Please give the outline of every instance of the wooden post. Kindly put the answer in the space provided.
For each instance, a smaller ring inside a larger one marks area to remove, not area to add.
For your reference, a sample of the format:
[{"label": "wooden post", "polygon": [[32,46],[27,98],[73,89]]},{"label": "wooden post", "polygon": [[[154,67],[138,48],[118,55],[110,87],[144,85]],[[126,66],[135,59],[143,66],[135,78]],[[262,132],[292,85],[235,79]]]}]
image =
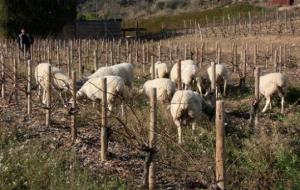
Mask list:
[{"label": "wooden post", "polygon": [[151,69],[152,74],[151,72],[152,76],[152,79],[155,79],[156,77],[156,72],[154,60],[153,56],[151,56],[151,67],[152,71]]},{"label": "wooden post", "polygon": [[246,81],[246,76],[247,62],[247,44],[245,44],[243,56],[243,74],[244,84],[247,84],[245,83]]},{"label": "wooden post", "polygon": [[143,42],[142,47],[142,69],[144,74],[145,72],[145,61],[146,63],[145,54],[145,46]]},{"label": "wooden post", "polygon": [[225,134],[224,123],[224,103],[222,100],[218,100],[216,103],[216,116],[215,120],[216,126],[216,180],[218,188],[218,189],[223,190],[227,189],[226,188],[226,183],[225,164],[225,147],[224,138]]},{"label": "wooden post", "polygon": [[283,56],[282,60],[283,64],[283,68],[284,72],[286,72],[287,64],[287,59],[288,61],[287,57],[287,53],[286,44],[284,44],[283,50],[283,54],[282,58]]},{"label": "wooden post", "polygon": [[170,46],[169,49],[169,68],[172,64],[172,56],[173,58],[172,53],[172,46]]},{"label": "wooden post", "polygon": [[117,56],[118,60],[117,58],[117,63],[119,64],[121,60],[120,47],[120,43],[118,43],[117,48]]},{"label": "wooden post", "polygon": [[257,67],[255,69],[255,104],[258,104],[253,106],[256,108],[253,108],[254,114],[255,123],[254,124],[256,127],[258,124],[258,113],[259,97],[259,88],[260,82],[259,84],[260,80],[259,82],[260,74],[260,69],[261,68]]},{"label": "wooden post", "polygon": [[129,53],[128,58],[128,63],[132,63],[132,58],[131,53]]},{"label": "wooden post", "polygon": [[113,50],[111,48],[110,53],[110,57],[111,65],[114,65],[113,54]]},{"label": "wooden post", "polygon": [[221,52],[222,50],[221,49],[220,42],[218,42],[219,46],[218,44],[217,55],[217,64],[221,64]]},{"label": "wooden post", "polygon": [[177,64],[177,75],[178,79],[177,84],[178,90],[182,90],[182,86],[181,75],[181,61],[180,58]]},{"label": "wooden post", "polygon": [[94,49],[94,70],[97,71],[98,67],[97,53],[96,49],[95,51]]},{"label": "wooden post", "polygon": [[[151,90],[151,100],[150,98],[151,104],[151,115],[150,119],[151,119],[150,123],[149,138],[149,147],[150,149],[154,149],[156,145],[156,137],[157,119],[157,99],[156,90],[157,89],[153,88]],[[154,153],[150,153],[149,173],[149,179],[148,177],[149,185],[149,190],[151,190],[155,189],[156,183],[155,170]]]},{"label": "wooden post", "polygon": [[199,66],[200,70],[202,67],[202,65],[204,61],[204,56],[205,46],[204,41],[201,45],[201,56]]},{"label": "wooden post", "polygon": [[[47,52],[48,57],[47,55],[48,61],[49,64],[51,61],[51,53],[50,42],[48,45]],[[25,53],[24,54],[25,56]]]},{"label": "wooden post", "polygon": [[13,61],[14,65],[14,77],[13,79],[14,83],[13,87],[14,85],[14,92],[15,102],[18,106],[19,105],[18,96],[18,87],[17,83],[18,77],[18,62],[14,57]]},{"label": "wooden post", "polygon": [[89,39],[88,42],[87,47],[88,45],[87,50],[87,64],[85,65],[89,65],[90,63],[90,54],[91,46],[91,42]]},{"label": "wooden post", "polygon": [[71,63],[70,48],[68,47],[66,47],[67,55],[67,69],[68,77],[71,77]]},{"label": "wooden post", "polygon": [[279,66],[277,70],[279,72],[283,71],[282,70],[282,47],[280,44],[279,51],[279,55],[278,62]]},{"label": "wooden post", "polygon": [[101,161],[106,161],[107,159],[108,139],[107,141],[107,79],[105,78],[103,78],[101,82],[102,82],[102,88],[103,86],[102,93],[102,101],[101,99],[102,105],[101,104],[102,109],[101,128],[101,156],[100,154]]},{"label": "wooden post", "polygon": [[1,87],[1,98],[4,99],[5,99],[5,82],[6,84],[5,74],[4,59],[3,55],[2,54],[0,58],[1,66],[1,82],[2,80]]},{"label": "wooden post", "polygon": [[238,65],[238,57],[237,48],[237,44],[234,44],[234,47],[233,52],[234,50],[233,57],[234,55],[233,59],[234,67],[234,72],[236,73]]},{"label": "wooden post", "polygon": [[127,39],[126,41],[126,58],[128,58],[129,54],[129,43]]},{"label": "wooden post", "polygon": [[59,42],[56,47],[56,53],[57,65],[59,69],[60,67],[60,55]]},{"label": "wooden post", "polygon": [[250,34],[252,31],[252,24],[251,13],[249,10],[248,14],[249,20],[249,30],[248,28]]},{"label": "wooden post", "polygon": [[69,77],[71,77],[72,72],[71,69],[71,65],[73,65],[73,42],[71,39],[70,44],[70,73]]},{"label": "wooden post", "polygon": [[161,61],[161,46],[162,45],[158,44],[158,60]]},{"label": "wooden post", "polygon": [[254,45],[253,59],[253,64],[255,68],[257,65],[257,44]]},{"label": "wooden post", "polygon": [[200,65],[198,64],[199,60],[199,52],[198,54],[199,50],[196,46],[194,49],[194,60],[196,64],[196,65]]},{"label": "wooden post", "polygon": [[185,44],[184,47],[184,60],[188,59],[187,58],[187,44]]},{"label": "wooden post", "polygon": [[71,139],[72,143],[76,143],[75,142],[77,138],[77,134],[76,117],[76,72],[74,71],[72,71],[72,89],[71,87],[72,93],[72,97],[71,108],[73,112],[71,112]]},{"label": "wooden post", "polygon": [[48,69],[48,72],[46,80],[46,92],[47,92],[46,94],[47,98],[46,96],[47,101],[46,108],[46,127],[49,127],[50,126],[50,122],[51,118],[50,119],[51,111],[51,78],[52,74],[51,71],[52,73],[51,64]]},{"label": "wooden post", "polygon": [[211,90],[215,95],[216,85],[216,66],[215,62],[212,62],[211,64],[212,70],[213,75],[212,73],[211,83]]},{"label": "wooden post", "polygon": [[255,69],[255,96],[256,100],[259,100],[259,81],[260,73],[260,69],[261,68],[257,67]]},{"label": "wooden post", "polygon": [[278,62],[277,57],[278,53],[277,48],[274,52],[273,62],[274,72],[277,72],[278,70]]},{"label": "wooden post", "polygon": [[31,60],[28,60],[27,63],[27,70],[28,68],[27,72],[28,70],[27,75],[27,114],[30,118],[32,111],[31,92],[31,83],[32,67]]},{"label": "wooden post", "polygon": [[219,48],[219,43],[217,40],[216,42],[215,46],[216,44],[215,49],[216,47],[215,51],[216,55],[215,56],[215,62],[218,62],[218,56],[219,50],[218,52]]},{"label": "wooden post", "polygon": [[78,51],[78,75],[79,79],[81,79],[83,75],[82,68],[82,55],[81,46],[79,46]]}]

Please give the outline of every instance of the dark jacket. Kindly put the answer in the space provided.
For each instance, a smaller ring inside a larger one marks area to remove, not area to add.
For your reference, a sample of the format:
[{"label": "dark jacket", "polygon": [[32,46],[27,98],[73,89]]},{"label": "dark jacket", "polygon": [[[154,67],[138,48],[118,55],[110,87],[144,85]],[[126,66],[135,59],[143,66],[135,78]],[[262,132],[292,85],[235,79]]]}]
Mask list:
[{"label": "dark jacket", "polygon": [[34,38],[29,34],[28,33],[24,34],[21,33],[21,35],[20,33],[17,39],[18,45],[19,43],[19,48],[22,49],[23,49],[25,45],[26,49],[29,49],[31,44],[33,44],[34,40]]}]

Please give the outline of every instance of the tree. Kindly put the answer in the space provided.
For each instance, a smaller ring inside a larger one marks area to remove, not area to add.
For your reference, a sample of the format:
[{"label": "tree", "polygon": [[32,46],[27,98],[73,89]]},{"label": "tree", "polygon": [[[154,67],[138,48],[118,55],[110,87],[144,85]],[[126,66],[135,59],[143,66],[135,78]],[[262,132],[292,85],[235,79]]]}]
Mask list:
[{"label": "tree", "polygon": [[0,31],[3,35],[7,36],[14,37],[18,34],[21,27],[28,29],[32,34],[43,36],[52,35],[56,34],[61,31],[64,25],[71,23],[76,19],[76,0],[0,0]]}]

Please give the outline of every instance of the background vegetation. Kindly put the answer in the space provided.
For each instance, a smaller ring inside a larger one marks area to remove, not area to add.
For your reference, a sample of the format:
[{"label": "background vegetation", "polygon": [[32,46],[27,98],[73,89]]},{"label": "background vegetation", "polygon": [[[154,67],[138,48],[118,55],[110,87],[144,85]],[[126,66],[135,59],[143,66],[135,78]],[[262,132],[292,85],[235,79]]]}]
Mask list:
[{"label": "background vegetation", "polygon": [[14,37],[18,34],[21,27],[24,27],[29,29],[32,34],[44,36],[57,33],[61,30],[64,25],[73,21],[76,19],[76,0],[42,0],[44,1],[36,0],[0,0],[0,34],[7,36]]}]

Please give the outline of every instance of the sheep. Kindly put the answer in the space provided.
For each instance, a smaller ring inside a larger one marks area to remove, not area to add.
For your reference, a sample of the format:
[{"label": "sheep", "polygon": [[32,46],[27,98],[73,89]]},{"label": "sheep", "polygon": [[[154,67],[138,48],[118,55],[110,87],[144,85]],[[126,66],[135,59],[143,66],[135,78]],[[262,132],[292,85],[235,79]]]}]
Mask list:
[{"label": "sheep", "polygon": [[[168,78],[170,73],[169,66],[165,63],[161,63],[163,62],[159,61],[155,63],[155,78]],[[152,65],[150,68],[150,73],[152,76]]]},{"label": "sheep", "polygon": [[[186,90],[190,89],[192,85],[195,80],[196,74],[198,69],[196,64],[195,64],[193,60],[184,60],[182,61],[181,62],[181,79],[184,89]],[[177,84],[178,77],[178,73],[177,69],[178,67],[178,63],[174,64],[171,70],[170,76],[171,80]]]},{"label": "sheep", "polygon": [[47,100],[47,93],[48,93],[46,89],[47,82],[47,78],[49,66],[51,66],[51,74],[52,78],[51,79],[51,83],[54,88],[59,91],[59,95],[64,105],[65,103],[64,99],[61,93],[69,90],[72,82],[72,80],[67,76],[57,67],[53,66],[49,63],[41,63],[35,67],[35,79],[39,89],[43,89],[42,103],[46,105],[48,105],[47,104],[49,100]]},{"label": "sheep", "polygon": [[157,79],[149,80],[144,83],[143,87],[144,88],[140,90],[140,93],[144,93],[145,94],[150,98],[151,93],[150,89],[155,88],[157,89],[157,100],[159,101],[166,102],[170,102],[172,98],[172,97],[176,90],[176,86],[174,82],[173,82],[169,79],[163,78],[159,78]]},{"label": "sheep", "polygon": [[266,112],[268,106],[270,106],[270,110],[271,108],[271,96],[273,96],[277,91],[278,93],[278,94],[281,99],[281,113],[284,113],[284,96],[286,95],[287,89],[287,77],[281,73],[277,72],[275,73],[270,73],[263,76],[260,76],[259,85],[259,91],[266,99],[266,103],[262,111],[263,113]]},{"label": "sheep", "polygon": [[194,132],[196,122],[198,119],[198,121],[202,119],[202,116],[207,115],[210,119],[213,117],[214,113],[214,109],[211,105],[207,103],[201,95],[196,92],[189,90],[182,90],[175,92],[175,93],[171,101],[170,109],[173,120],[178,130],[178,143],[181,144],[182,142],[182,135],[181,130],[182,126],[187,126],[191,121],[192,123],[192,127]]},{"label": "sheep", "polygon": [[100,100],[102,99],[103,91],[102,81],[105,77],[107,80],[107,101],[109,113],[113,111],[113,105],[116,105],[118,101],[118,97],[122,97],[125,98],[126,96],[126,92],[125,83],[124,79],[118,76],[104,76],[104,77],[92,78],[87,81],[78,91],[76,95],[78,99],[79,99],[85,96],[91,100],[93,101]]},{"label": "sheep", "polygon": [[100,68],[95,72],[91,75],[86,78],[82,81],[78,81],[77,84],[83,85],[85,82],[89,80],[89,79],[102,77],[107,76],[118,76],[124,79],[125,85],[126,85],[130,88],[132,87],[133,77],[133,65],[129,63],[120,63],[122,64],[117,64],[112,66],[102,67]]},{"label": "sheep", "polygon": [[287,6],[279,7],[278,10],[280,12],[291,11],[295,10],[299,8],[299,5],[295,5],[297,6]]},{"label": "sheep", "polygon": [[[211,65],[207,68],[206,73],[204,73],[201,71],[198,72],[196,77],[197,85],[199,91],[203,96],[203,90],[207,90],[206,91],[207,94],[211,86],[212,77],[213,77],[212,69],[213,62],[211,62]],[[225,65],[223,64],[216,64],[215,67],[216,67],[215,72],[216,70],[216,75],[215,79],[216,83],[216,89],[218,93],[218,89],[221,88],[221,85],[224,85],[223,90],[223,94],[225,97],[226,93],[227,85],[229,78],[229,72]]]}]

